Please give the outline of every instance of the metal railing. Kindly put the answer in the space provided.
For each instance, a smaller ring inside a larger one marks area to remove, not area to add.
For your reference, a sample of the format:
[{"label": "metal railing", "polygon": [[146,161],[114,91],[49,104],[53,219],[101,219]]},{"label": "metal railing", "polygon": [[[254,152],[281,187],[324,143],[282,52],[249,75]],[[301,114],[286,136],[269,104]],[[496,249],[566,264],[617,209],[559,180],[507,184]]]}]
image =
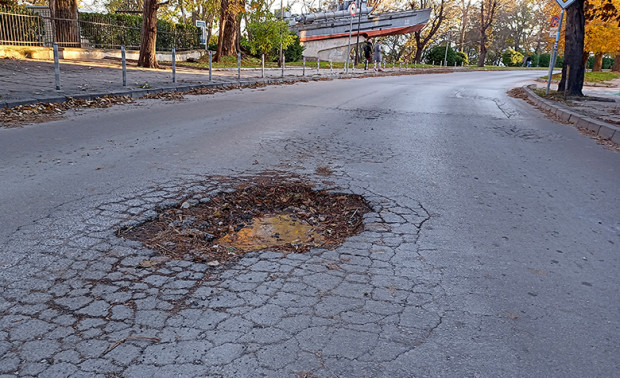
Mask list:
[{"label": "metal railing", "polygon": [[[141,26],[133,26],[119,25],[98,21],[91,16],[89,20],[54,18],[49,16],[49,8],[43,7],[34,7],[34,12],[26,9],[4,8],[0,7],[0,45],[31,46],[46,46],[51,47],[55,42],[61,47],[98,48],[103,49],[119,49],[122,45],[129,49],[139,49],[141,38]],[[173,46],[177,51],[190,50],[200,48],[200,37],[196,30],[178,30],[172,27],[172,31],[158,30],[156,51],[169,51]]]},{"label": "metal railing", "polygon": [[17,9],[11,9],[0,7],[0,44],[8,45],[27,46],[43,46],[45,43],[45,36],[46,32],[43,17],[27,10]]}]

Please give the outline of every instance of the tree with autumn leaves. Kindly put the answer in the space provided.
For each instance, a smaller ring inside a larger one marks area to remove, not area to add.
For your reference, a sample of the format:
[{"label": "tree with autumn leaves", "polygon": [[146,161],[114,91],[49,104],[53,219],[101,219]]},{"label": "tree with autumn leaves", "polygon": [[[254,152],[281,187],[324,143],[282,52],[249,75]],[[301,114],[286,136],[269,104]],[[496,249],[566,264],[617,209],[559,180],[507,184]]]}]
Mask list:
[{"label": "tree with autumn leaves", "polygon": [[613,69],[615,71],[620,71],[620,0],[588,0],[585,7],[585,17],[586,21],[585,32],[585,52],[594,54],[594,64],[593,71],[601,71],[603,58],[605,54],[615,54],[616,59]]}]

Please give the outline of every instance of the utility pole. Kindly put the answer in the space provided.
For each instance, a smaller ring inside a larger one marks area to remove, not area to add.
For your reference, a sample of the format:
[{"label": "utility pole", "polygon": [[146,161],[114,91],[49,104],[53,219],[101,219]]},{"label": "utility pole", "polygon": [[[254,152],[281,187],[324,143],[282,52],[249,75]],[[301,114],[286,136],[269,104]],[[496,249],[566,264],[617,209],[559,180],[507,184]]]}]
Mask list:
[{"label": "utility pole", "polygon": [[450,31],[448,31],[447,45],[446,46],[444,60],[444,67],[447,67],[447,55],[450,43]]},{"label": "utility pole", "polygon": [[359,58],[358,56],[359,52],[359,36],[361,20],[362,10],[362,1],[364,0],[357,0],[359,4],[358,5],[358,9],[359,13],[358,18],[358,22],[357,35],[355,53],[355,61],[354,63],[356,67],[360,59]]},{"label": "utility pole", "polygon": [[280,38],[279,57],[279,66],[282,66],[283,58],[282,38],[283,38],[282,28],[283,20],[283,0],[280,0],[281,16],[280,33]]}]

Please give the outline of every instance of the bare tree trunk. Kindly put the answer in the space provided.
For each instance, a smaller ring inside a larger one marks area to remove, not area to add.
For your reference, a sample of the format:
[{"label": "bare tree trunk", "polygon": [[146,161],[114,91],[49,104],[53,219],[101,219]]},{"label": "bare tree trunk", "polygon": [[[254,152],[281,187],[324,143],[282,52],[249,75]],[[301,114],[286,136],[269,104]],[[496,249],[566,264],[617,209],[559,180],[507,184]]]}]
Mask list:
[{"label": "bare tree trunk", "polygon": [[217,48],[216,54],[213,60],[216,62],[219,62],[223,53],[223,40],[227,37],[226,33],[227,23],[228,17],[227,16],[229,4],[229,0],[221,0],[220,15],[220,23]]},{"label": "bare tree trunk", "polygon": [[[583,96],[582,90],[583,86],[585,71],[585,65],[583,61],[585,30],[584,0],[575,0],[575,2],[566,9],[565,51],[561,80],[558,86],[558,91],[564,91],[566,95],[575,96]],[[570,66],[570,70],[566,69]],[[569,76],[567,78],[567,71]]]},{"label": "bare tree trunk", "polygon": [[484,36],[481,42],[480,47],[480,51],[478,63],[478,67],[484,67],[485,63],[486,56],[487,52],[486,41],[486,36]]},{"label": "bare tree trunk", "polygon": [[[435,36],[445,18],[445,13],[446,5],[445,0],[441,0],[440,4],[433,6],[433,14],[435,14],[434,18],[430,20],[424,30],[425,36],[423,36],[421,31],[414,32],[415,43],[416,47],[415,60],[416,63],[421,63],[421,59],[422,53],[428,44]],[[414,1],[410,5],[410,9],[416,9]],[[426,4],[423,1],[420,6],[425,8]]]},{"label": "bare tree trunk", "polygon": [[[481,0],[480,25],[480,54],[478,62],[478,67],[483,67],[485,62],[487,51],[487,47],[486,45],[488,40],[487,31],[493,22],[494,17],[494,13],[497,5],[497,0]],[[485,14],[485,3],[489,2],[489,6]]]},{"label": "bare tree trunk", "polygon": [[620,72],[620,51],[617,51],[616,54],[612,71],[616,72]]},{"label": "bare tree trunk", "polygon": [[225,25],[224,34],[225,38],[222,38],[222,52],[221,52],[223,56],[233,56],[237,54],[237,41],[238,33],[240,26],[240,21],[236,15],[232,12],[227,12],[226,16],[227,20]]},{"label": "bare tree trunk", "polygon": [[80,47],[80,39],[78,21],[78,9],[76,0],[50,0],[50,13],[54,21],[55,42],[64,47]]},{"label": "bare tree trunk", "polygon": [[179,4],[179,9],[181,14],[182,20],[182,21],[185,25],[187,23],[187,19],[185,9],[183,4],[183,0],[178,0]]},{"label": "bare tree trunk", "polygon": [[415,38],[416,45],[416,49],[414,61],[417,64],[421,63],[421,59],[424,46],[421,39],[421,32],[415,32],[414,38]]},{"label": "bare tree trunk", "polygon": [[471,0],[468,0],[466,5],[465,0],[461,0],[462,11],[461,26],[459,33],[458,48],[458,52],[463,52],[464,48],[464,43],[466,31],[467,24],[469,20],[469,12],[471,5]]},{"label": "bare tree trunk", "polygon": [[138,63],[138,67],[157,68],[158,66],[156,58],[156,48],[157,26],[157,11],[159,6],[156,0],[145,0],[143,12],[143,18],[140,51]]},{"label": "bare tree trunk", "polygon": [[603,53],[595,53],[594,62],[594,63],[592,71],[596,71],[598,72],[602,71],[603,59]]}]

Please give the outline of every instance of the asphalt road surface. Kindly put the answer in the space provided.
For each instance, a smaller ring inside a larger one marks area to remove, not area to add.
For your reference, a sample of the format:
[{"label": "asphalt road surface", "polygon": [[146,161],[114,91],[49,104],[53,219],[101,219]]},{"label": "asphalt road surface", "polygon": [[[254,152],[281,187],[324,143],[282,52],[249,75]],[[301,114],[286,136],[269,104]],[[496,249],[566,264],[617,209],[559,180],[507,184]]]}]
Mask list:
[{"label": "asphalt road surface", "polygon": [[[472,72],[311,82],[190,97],[178,102],[151,100],[104,110],[88,110],[63,120],[0,131],[0,373],[12,376],[73,376],[376,377],[617,377],[620,365],[620,154],[601,147],[569,125],[556,123],[526,103],[505,93],[537,73],[517,72]],[[317,185],[363,195],[375,210],[365,217],[365,230],[334,250],[315,249],[305,254],[253,253],[225,269],[184,261],[164,261],[157,267],[140,267],[144,259],[157,259],[156,253],[114,235],[119,227],[153,217],[155,208],[176,203],[184,193],[214,193],[227,188],[226,176],[240,181],[269,170],[301,175]]]}]

